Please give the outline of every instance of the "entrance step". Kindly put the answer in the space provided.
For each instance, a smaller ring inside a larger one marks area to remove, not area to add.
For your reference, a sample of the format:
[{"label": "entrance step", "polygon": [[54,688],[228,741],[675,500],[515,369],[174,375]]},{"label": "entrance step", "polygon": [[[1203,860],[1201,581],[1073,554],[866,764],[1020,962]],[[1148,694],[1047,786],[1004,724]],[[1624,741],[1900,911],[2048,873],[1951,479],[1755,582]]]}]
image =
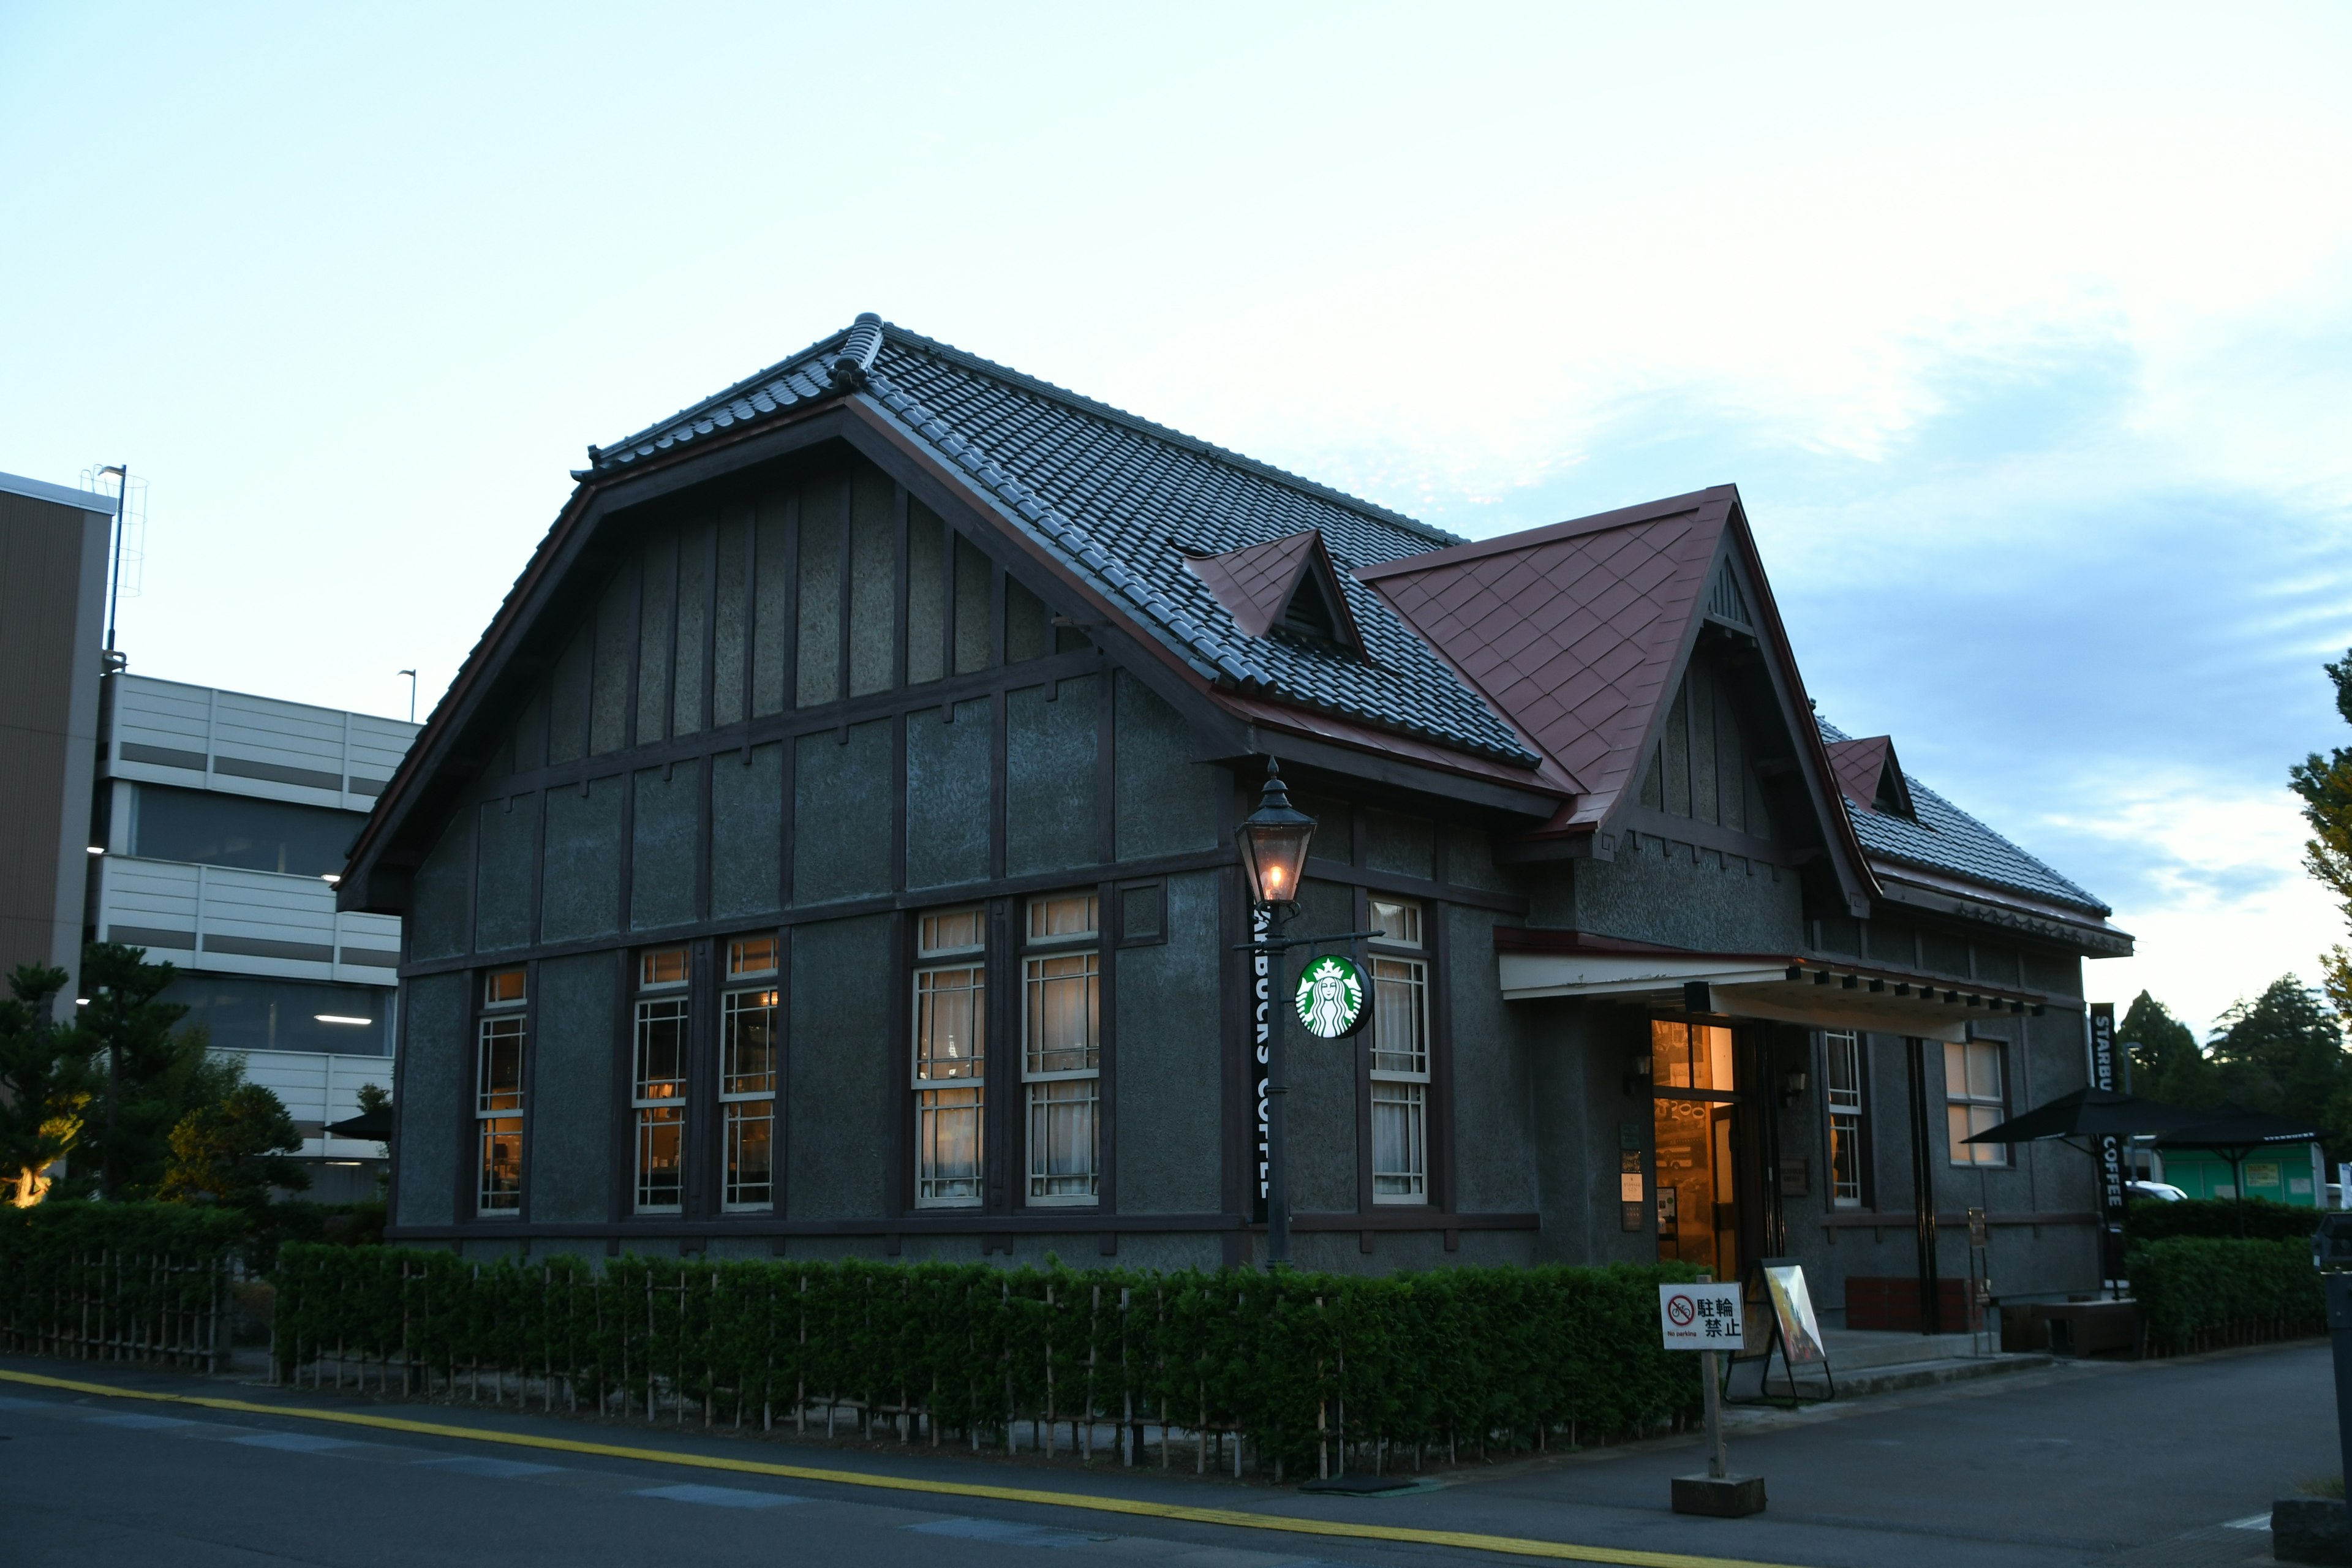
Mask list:
[{"label": "entrance step", "polygon": [[[1822,1335],[1839,1396],[1859,1396],[2033,1370],[2050,1365],[2054,1358],[2043,1352],[1972,1354],[1971,1337],[1966,1333],[1948,1335],[1829,1330]],[[1734,1399],[1751,1400],[1762,1394],[1762,1363],[1743,1361],[1735,1369],[1729,1392]],[[1795,1385],[1801,1399],[1827,1398],[1830,1386],[1817,1370],[1800,1366]],[[1776,1353],[1770,1363],[1769,1390],[1784,1397],[1790,1387],[1784,1368]]]}]

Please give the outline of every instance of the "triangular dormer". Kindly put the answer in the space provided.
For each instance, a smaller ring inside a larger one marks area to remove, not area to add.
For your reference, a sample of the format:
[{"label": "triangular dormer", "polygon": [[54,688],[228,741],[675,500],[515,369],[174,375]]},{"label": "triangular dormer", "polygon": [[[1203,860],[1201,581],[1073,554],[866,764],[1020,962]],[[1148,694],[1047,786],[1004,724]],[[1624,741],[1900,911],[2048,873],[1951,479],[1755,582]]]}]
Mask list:
[{"label": "triangular dormer", "polygon": [[1912,798],[1889,736],[1881,736],[1827,742],[1827,748],[1842,795],[1857,808],[1882,816],[1917,820]]},{"label": "triangular dormer", "polygon": [[1333,647],[1360,658],[1366,658],[1360,635],[1318,530],[1309,529],[1268,542],[1215,554],[1185,556],[1184,565],[1203,584],[1245,635],[1259,638],[1279,634],[1314,645]]}]

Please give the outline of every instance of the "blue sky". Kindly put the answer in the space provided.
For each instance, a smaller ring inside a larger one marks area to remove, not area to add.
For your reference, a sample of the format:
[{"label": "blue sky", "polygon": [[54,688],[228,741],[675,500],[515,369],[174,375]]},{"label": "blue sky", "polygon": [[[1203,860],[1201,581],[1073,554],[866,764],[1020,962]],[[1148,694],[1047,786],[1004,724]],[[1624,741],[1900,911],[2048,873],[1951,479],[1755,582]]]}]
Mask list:
[{"label": "blue sky", "polygon": [[1891,732],[1910,770],[2111,901],[2143,956],[2092,967],[2092,994],[2123,1002],[2146,984],[2198,1024],[2336,941],[2341,925],[2301,873],[2286,765],[2345,736],[2317,665],[2351,643],[2352,132],[2352,13],[2322,6],[1675,9],[1269,7],[148,8],[0,3],[0,468],[58,481],[126,458],[151,487],[142,591],[122,614],[134,668],[395,714],[417,666],[429,706],[562,501],[579,456],[874,309],[908,326],[1477,536],[1731,479],[1741,486],[1812,694],[1852,733]]}]

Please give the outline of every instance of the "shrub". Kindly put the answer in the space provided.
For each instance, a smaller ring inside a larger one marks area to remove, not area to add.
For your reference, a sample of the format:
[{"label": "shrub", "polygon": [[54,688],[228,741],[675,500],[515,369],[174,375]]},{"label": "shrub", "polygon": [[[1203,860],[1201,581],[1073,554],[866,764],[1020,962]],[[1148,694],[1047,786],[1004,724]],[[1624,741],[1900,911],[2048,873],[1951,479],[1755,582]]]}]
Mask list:
[{"label": "shrub", "polygon": [[930,1264],[615,1258],[597,1268],[580,1258],[472,1263],[446,1251],[286,1244],[277,1268],[277,1353],[286,1374],[318,1358],[359,1359],[412,1386],[536,1385],[543,1402],[651,1413],[662,1406],[740,1423],[898,1417],[992,1446],[1021,1423],[1149,1422],[1209,1433],[1236,1432],[1293,1476],[1311,1471],[1320,1442],[1512,1448],[1652,1431],[1696,1413],[1701,1396],[1696,1357],[1660,1347],[1655,1286],[1695,1276],[1677,1266],[1456,1269],[1376,1278],[1231,1270],[1172,1273]]},{"label": "shrub", "polygon": [[2308,1239],[2317,1228],[2320,1214],[2317,1210],[2289,1205],[2264,1198],[2250,1197],[2242,1201],[2231,1199],[2191,1199],[2173,1202],[2137,1199],[2126,1206],[2125,1224],[2127,1246],[2178,1237],[2197,1237],[2235,1239]]},{"label": "shrub", "polygon": [[2166,1353],[2321,1331],[2326,1321],[2321,1276],[2313,1266],[2307,1239],[2246,1239],[2179,1236],[2134,1246],[2127,1256],[2128,1276],[2143,1313],[2150,1346]]}]

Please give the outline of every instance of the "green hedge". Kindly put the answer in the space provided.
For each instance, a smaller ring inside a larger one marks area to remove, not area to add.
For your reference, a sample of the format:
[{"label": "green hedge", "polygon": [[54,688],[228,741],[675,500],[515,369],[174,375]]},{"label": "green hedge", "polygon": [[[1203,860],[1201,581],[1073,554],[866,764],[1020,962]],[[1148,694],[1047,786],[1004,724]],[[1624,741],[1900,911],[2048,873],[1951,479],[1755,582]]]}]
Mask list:
[{"label": "green hedge", "polygon": [[1371,1443],[1438,1449],[1532,1447],[1651,1432],[1696,1414],[1702,1397],[1696,1356],[1662,1350],[1656,1329],[1656,1285],[1696,1276],[1675,1266],[1457,1269],[1377,1278],[1225,1271],[1175,1273],[851,1262],[694,1261],[625,1257],[595,1268],[577,1258],[472,1264],[446,1252],[287,1244],[277,1272],[276,1350],[282,1375],[358,1362],[403,1387],[532,1397],[546,1405],[681,1421],[831,1426],[844,1410],[870,1434],[899,1422],[934,1442],[1012,1443],[1024,1423],[1056,1424],[1145,1423],[1202,1434],[1238,1433],[1279,1470],[1310,1474],[1322,1442],[1348,1445],[1368,1468]]},{"label": "green hedge", "polygon": [[226,1347],[225,1293],[244,1227],[243,1215],[179,1205],[58,1201],[26,1209],[0,1208],[0,1342],[12,1351],[113,1360],[169,1360],[211,1365]]},{"label": "green hedge", "polygon": [[2321,1332],[2326,1321],[2320,1273],[2314,1268],[2307,1239],[2248,1239],[2177,1237],[2134,1246],[2127,1257],[2128,1278],[2143,1313],[2150,1347],[2163,1353]]},{"label": "green hedge", "polygon": [[2127,1205],[2125,1222],[2127,1246],[2179,1237],[2267,1240],[2308,1239],[2317,1228],[2321,1211],[2256,1197],[2240,1201],[2229,1199],[2192,1199],[2170,1202],[2139,1199]]}]

